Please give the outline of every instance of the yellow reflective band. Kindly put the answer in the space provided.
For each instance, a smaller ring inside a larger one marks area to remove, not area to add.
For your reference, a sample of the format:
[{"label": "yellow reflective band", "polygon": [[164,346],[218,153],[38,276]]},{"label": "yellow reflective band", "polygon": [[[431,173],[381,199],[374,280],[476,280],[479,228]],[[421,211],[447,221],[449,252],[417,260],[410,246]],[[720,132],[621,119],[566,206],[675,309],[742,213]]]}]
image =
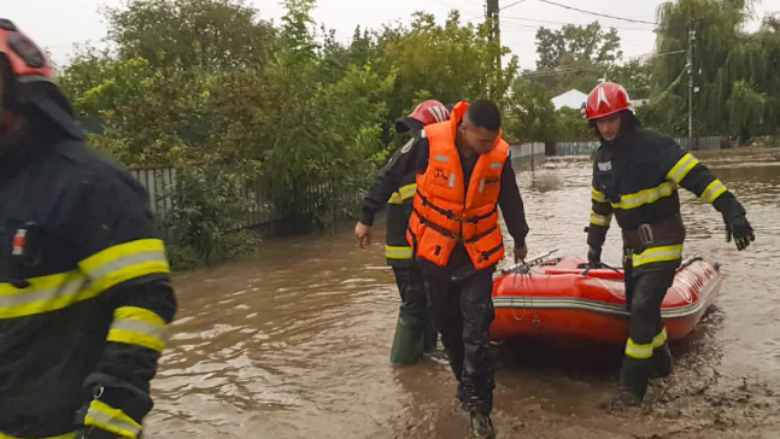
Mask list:
[{"label": "yellow reflective band", "polygon": [[665,345],[667,341],[667,332],[665,326],[660,333],[653,338],[653,342],[652,343],[653,349],[657,349]]},{"label": "yellow reflective band", "polygon": [[609,227],[612,218],[612,214],[605,216],[599,215],[592,211],[590,217],[590,224],[605,227]]},{"label": "yellow reflective band", "polygon": [[27,279],[30,285],[25,288],[21,289],[9,283],[0,283],[0,319],[9,319],[55,311],[92,298],[100,294],[101,290],[93,288],[84,274],[77,271],[62,273]]},{"label": "yellow reflective band", "polygon": [[638,359],[647,359],[652,357],[653,351],[653,344],[636,344],[630,337],[626,344],[625,350],[625,354],[630,357]]},{"label": "yellow reflective band", "polygon": [[681,243],[680,245],[668,246],[662,246],[649,248],[639,254],[634,254],[632,260],[632,266],[637,267],[652,263],[672,261],[682,258],[683,246]]},{"label": "yellow reflective band", "polygon": [[92,400],[83,424],[87,426],[94,426],[109,432],[114,433],[123,438],[136,439],[140,433],[142,428],[141,425],[127,415],[123,411],[114,408],[99,400]]},{"label": "yellow reflective band", "polygon": [[686,153],[675,165],[669,172],[666,177],[667,179],[679,184],[688,174],[699,162],[696,158],[689,153]]},{"label": "yellow reflective band", "polygon": [[394,192],[388,201],[388,204],[396,204],[398,205],[403,204],[403,200],[399,192]]},{"label": "yellow reflective band", "polygon": [[80,262],[79,267],[93,282],[92,288],[103,291],[129,280],[156,273],[169,274],[170,270],[166,256],[163,241],[158,239],[145,239],[121,244],[108,248]]},{"label": "yellow reflective band", "polygon": [[[78,433],[74,432],[70,432],[72,433],[67,433],[62,435],[45,437],[43,438],[36,438],[39,439],[76,439]],[[0,432],[0,439],[25,439],[14,436],[11,436]]]},{"label": "yellow reflective band", "polygon": [[727,189],[720,180],[715,180],[709,184],[702,194],[700,198],[705,201],[711,204],[721,195],[727,191]]},{"label": "yellow reflective band", "polygon": [[417,185],[418,184],[415,183],[407,185],[401,187],[399,191],[401,199],[404,200],[414,197],[416,193],[417,189]]},{"label": "yellow reflective band", "polygon": [[591,190],[592,200],[598,203],[606,203],[607,201],[606,197],[604,193],[599,191],[592,187],[591,186]]},{"label": "yellow reflective band", "polygon": [[389,259],[412,259],[413,255],[413,250],[411,246],[392,246],[386,245],[385,248],[386,257]]},{"label": "yellow reflective band", "polygon": [[645,204],[653,203],[662,198],[670,196],[677,190],[676,184],[672,182],[663,182],[659,186],[649,189],[643,190],[634,194],[622,195],[620,203],[611,203],[613,208],[626,210],[638,208]]},{"label": "yellow reflective band", "polygon": [[163,339],[166,329],[166,322],[157,314],[147,309],[136,307],[119,307],[114,314],[114,320],[110,328],[107,340],[114,342],[136,345],[144,347],[160,352],[164,349],[164,343]]}]

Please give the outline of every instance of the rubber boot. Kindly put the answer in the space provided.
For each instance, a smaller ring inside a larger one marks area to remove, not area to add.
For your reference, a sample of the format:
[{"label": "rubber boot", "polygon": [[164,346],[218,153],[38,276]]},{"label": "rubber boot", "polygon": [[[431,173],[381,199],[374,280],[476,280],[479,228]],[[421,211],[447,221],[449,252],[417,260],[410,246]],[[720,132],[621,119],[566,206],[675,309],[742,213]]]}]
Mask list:
[{"label": "rubber boot", "polygon": [[650,378],[653,379],[668,377],[671,373],[673,368],[673,357],[668,344],[664,344],[664,345],[654,350],[651,360],[652,364]]},{"label": "rubber boot", "polygon": [[474,439],[495,439],[496,437],[495,431],[493,425],[492,420],[489,414],[484,414],[477,411],[470,412],[471,434]]},{"label": "rubber boot", "polygon": [[391,362],[397,364],[413,364],[417,362],[422,358],[425,346],[424,333],[424,328],[417,326],[411,326],[404,323],[401,317],[398,320],[391,352]]},{"label": "rubber boot", "polygon": [[613,400],[611,405],[613,409],[618,409],[637,406],[641,405],[645,396],[652,364],[649,359],[636,359],[631,357],[625,356],[620,374],[617,397]]}]

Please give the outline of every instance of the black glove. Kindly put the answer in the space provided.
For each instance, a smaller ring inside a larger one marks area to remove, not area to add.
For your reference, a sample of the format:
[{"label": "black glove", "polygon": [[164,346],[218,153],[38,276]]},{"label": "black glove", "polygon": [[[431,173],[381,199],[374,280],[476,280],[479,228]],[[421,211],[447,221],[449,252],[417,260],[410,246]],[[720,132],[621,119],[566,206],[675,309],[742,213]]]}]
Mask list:
[{"label": "black glove", "polygon": [[591,267],[596,268],[601,265],[601,258],[602,248],[600,247],[590,246],[588,252],[587,256],[588,262]]},{"label": "black glove", "polygon": [[726,241],[731,242],[733,236],[733,238],[738,250],[741,251],[748,247],[752,241],[755,241],[755,236],[752,228],[745,215],[740,215],[730,220],[726,221]]}]

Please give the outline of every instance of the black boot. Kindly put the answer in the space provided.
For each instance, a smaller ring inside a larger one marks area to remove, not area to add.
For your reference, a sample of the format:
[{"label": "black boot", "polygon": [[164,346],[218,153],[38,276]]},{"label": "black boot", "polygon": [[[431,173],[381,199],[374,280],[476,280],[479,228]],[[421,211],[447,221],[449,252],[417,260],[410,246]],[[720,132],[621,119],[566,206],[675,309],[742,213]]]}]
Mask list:
[{"label": "black boot", "polygon": [[651,367],[651,362],[647,359],[636,359],[631,357],[625,356],[620,374],[618,390],[618,395],[612,402],[611,407],[617,409],[642,405],[646,393]]},{"label": "black boot", "polygon": [[673,359],[671,351],[667,343],[663,345],[663,346],[654,350],[651,360],[652,365],[650,377],[651,379],[668,377],[671,373],[673,368]]},{"label": "black boot", "polygon": [[477,411],[471,411],[470,414],[471,429],[472,437],[475,439],[495,439],[496,435],[490,415],[481,413]]}]

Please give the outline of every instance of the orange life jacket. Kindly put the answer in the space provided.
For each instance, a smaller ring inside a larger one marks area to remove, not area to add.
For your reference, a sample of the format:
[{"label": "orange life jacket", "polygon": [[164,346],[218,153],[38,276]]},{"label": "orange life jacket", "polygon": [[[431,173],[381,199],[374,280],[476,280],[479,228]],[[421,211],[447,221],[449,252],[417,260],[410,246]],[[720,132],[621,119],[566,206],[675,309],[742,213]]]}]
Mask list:
[{"label": "orange life jacket", "polygon": [[413,203],[414,209],[410,219],[407,237],[414,247],[416,255],[442,267],[447,266],[453,251],[459,241],[463,242],[470,258],[476,269],[481,270],[498,263],[504,256],[503,238],[498,223],[498,210],[497,206],[502,172],[509,153],[509,145],[499,137],[491,151],[480,155],[471,176],[466,194],[463,169],[455,142],[457,126],[469,104],[460,102],[453,110],[451,120],[426,126],[424,132],[430,144],[429,161],[426,171],[417,175],[417,191]]}]

